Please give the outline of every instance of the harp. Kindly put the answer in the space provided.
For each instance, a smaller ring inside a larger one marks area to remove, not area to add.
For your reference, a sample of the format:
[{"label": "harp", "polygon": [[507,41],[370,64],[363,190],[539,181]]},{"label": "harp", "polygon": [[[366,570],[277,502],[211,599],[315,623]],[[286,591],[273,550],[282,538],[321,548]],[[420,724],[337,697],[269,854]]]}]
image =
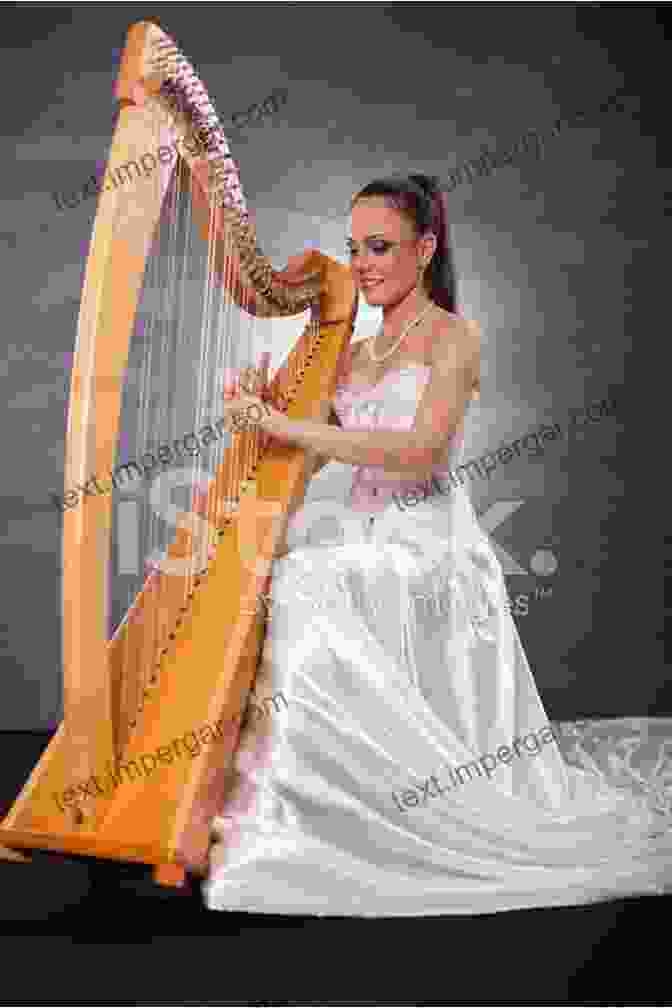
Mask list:
[{"label": "harp", "polygon": [[[269,584],[273,558],[283,551],[287,520],[303,499],[313,454],[254,430],[228,434],[216,425],[224,399],[247,366],[247,387],[293,418],[326,419],[337,376],[353,330],[356,301],[349,268],[315,250],[305,256],[302,274],[274,269],[259,247],[236,165],[215,109],[193,67],[157,24],[142,21],[129,28],[117,82],[118,116],[96,213],[83,284],[69,402],[63,511],[63,720],[0,827],[4,857],[16,861],[21,850],[40,849],[147,864],[161,884],[181,885],[186,871],[206,868],[210,823],[226,796],[228,768],[239,740],[240,720],[259,662],[266,627],[256,597]],[[251,362],[253,338],[280,316],[297,322],[297,340],[271,380],[268,352]],[[168,523],[159,521],[152,486],[179,470],[161,449],[181,438],[185,446],[179,484],[188,498]],[[141,510],[132,532],[145,563],[117,578],[118,555],[130,528],[120,520],[132,472]],[[199,731],[199,752],[161,759],[173,742]],[[123,461],[132,439],[142,463]],[[201,439],[198,453],[186,449],[187,436]],[[159,150],[152,170],[145,169],[148,152]],[[157,763],[149,773],[141,756]],[[167,306],[179,317],[166,319]]]}]

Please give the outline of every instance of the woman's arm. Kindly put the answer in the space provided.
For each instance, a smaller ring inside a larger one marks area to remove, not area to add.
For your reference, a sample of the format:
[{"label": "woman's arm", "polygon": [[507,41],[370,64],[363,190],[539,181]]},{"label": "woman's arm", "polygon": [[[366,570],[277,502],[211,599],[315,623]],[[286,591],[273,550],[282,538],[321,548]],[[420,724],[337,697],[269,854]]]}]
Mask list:
[{"label": "woman's arm", "polygon": [[[319,454],[315,454],[315,464],[310,478],[312,478],[326,465],[333,460],[325,455]],[[327,423],[332,426],[341,427],[340,421],[332,405],[330,411]]]},{"label": "woman's arm", "polygon": [[271,414],[260,421],[261,427],[273,435],[346,464],[383,467],[387,471],[429,475],[444,453],[446,441],[459,430],[478,372],[480,330],[477,322],[450,319],[437,327],[433,344],[430,376],[419,403],[411,431],[366,431],[334,429],[327,424],[300,420],[291,420],[274,410]]},{"label": "woman's arm", "polygon": [[[339,373],[339,381],[345,381],[350,374],[357,363],[363,346],[366,340],[360,339],[350,343]],[[311,476],[312,479],[323,467],[333,460],[329,455],[315,453],[316,464]],[[339,417],[335,411],[333,405],[331,405],[330,412],[327,420],[327,424],[342,429]]]}]

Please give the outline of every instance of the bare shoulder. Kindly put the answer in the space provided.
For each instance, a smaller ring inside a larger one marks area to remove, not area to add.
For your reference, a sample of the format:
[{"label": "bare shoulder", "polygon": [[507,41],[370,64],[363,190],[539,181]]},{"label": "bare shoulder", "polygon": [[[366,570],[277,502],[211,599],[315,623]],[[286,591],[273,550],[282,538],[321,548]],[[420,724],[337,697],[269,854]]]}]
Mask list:
[{"label": "bare shoulder", "polygon": [[462,318],[442,309],[438,309],[440,313],[435,319],[432,328],[432,359],[436,360],[448,357],[453,360],[466,362],[478,356],[480,349],[480,326],[477,321]]},{"label": "bare shoulder", "polygon": [[462,318],[442,309],[432,328],[432,339],[431,356],[432,364],[438,366],[440,370],[465,369],[471,375],[472,398],[480,398],[480,352],[481,334],[480,325],[477,321]]}]

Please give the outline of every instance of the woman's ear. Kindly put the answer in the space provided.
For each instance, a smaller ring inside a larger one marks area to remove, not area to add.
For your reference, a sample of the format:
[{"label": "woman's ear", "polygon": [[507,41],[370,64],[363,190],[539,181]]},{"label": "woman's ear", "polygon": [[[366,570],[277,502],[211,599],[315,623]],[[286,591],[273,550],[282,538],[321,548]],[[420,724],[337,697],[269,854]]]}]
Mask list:
[{"label": "woman's ear", "polygon": [[429,233],[422,238],[424,256],[428,262],[434,254],[438,246],[438,241],[436,235],[432,232]]}]

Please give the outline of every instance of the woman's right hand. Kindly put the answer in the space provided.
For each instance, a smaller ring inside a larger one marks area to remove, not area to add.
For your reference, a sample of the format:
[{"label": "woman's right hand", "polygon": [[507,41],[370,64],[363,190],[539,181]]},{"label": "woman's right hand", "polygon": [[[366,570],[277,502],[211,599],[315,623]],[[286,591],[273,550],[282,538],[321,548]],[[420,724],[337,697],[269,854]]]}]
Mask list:
[{"label": "woman's right hand", "polygon": [[309,249],[295,256],[290,257],[285,268],[280,271],[275,271],[275,275],[278,280],[287,284],[298,286],[305,283],[316,276],[320,270],[313,268],[309,268],[308,264],[315,256],[316,250]]}]

